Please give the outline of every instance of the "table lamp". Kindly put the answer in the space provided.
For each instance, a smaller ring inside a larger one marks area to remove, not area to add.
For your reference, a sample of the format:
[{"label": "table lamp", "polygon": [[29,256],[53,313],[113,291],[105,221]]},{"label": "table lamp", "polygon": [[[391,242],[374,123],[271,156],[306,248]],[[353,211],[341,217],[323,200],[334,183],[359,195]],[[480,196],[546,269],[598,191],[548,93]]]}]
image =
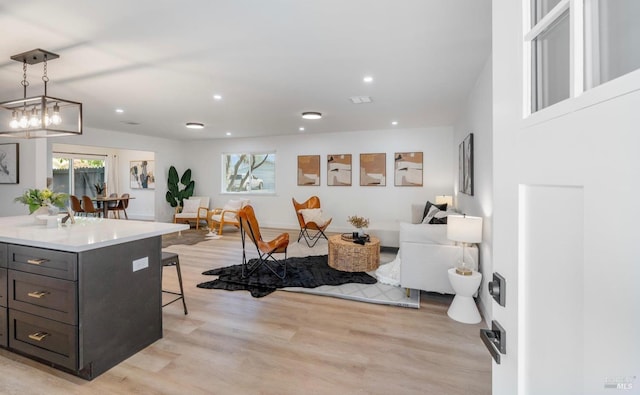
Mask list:
[{"label": "table lamp", "polygon": [[436,198],[435,202],[436,204],[440,204],[447,203],[448,206],[446,207],[452,207],[453,205],[453,197],[450,195],[437,195]]},{"label": "table lamp", "polygon": [[454,241],[462,243],[462,257],[456,270],[457,273],[461,275],[471,275],[472,271],[465,261],[465,248],[467,243],[478,243],[482,241],[482,223],[483,219],[480,217],[469,216],[465,215],[449,215],[447,222],[447,238]]}]

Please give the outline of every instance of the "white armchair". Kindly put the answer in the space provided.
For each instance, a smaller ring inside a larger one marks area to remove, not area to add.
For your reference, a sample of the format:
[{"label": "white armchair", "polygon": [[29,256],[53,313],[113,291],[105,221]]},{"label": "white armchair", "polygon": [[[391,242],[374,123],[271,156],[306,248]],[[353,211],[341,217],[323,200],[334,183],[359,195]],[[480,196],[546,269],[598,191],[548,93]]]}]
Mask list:
[{"label": "white armchair", "polygon": [[207,221],[209,209],[210,198],[202,196],[193,196],[183,201],[183,207],[176,207],[176,211],[174,215],[174,223],[179,223],[184,222],[188,223],[195,221],[196,225],[196,229],[199,229],[199,225],[201,221]]},{"label": "white armchair", "polygon": [[232,225],[238,228],[239,226],[239,222],[237,215],[239,210],[250,204],[250,199],[241,199],[235,200],[231,199],[221,208],[215,208],[208,213],[207,217],[207,221],[210,229],[214,229],[214,226],[218,226],[218,234],[223,235],[223,229],[225,225]]}]

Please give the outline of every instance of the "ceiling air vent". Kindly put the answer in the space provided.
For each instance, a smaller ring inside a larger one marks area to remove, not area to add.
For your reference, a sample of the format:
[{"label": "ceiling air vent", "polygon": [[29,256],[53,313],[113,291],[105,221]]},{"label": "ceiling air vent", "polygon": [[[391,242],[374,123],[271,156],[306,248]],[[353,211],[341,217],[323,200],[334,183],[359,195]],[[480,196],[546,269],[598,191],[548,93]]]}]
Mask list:
[{"label": "ceiling air vent", "polygon": [[359,104],[370,103],[373,101],[372,100],[370,96],[353,96],[348,99],[354,104]]}]

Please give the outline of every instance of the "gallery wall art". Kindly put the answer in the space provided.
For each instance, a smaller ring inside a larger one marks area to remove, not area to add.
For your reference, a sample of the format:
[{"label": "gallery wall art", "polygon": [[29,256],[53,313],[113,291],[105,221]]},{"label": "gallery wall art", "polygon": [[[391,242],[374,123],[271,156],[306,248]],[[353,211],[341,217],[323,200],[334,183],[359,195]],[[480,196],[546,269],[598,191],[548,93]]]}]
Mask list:
[{"label": "gallery wall art", "polygon": [[460,188],[460,192],[473,196],[474,192],[473,188],[474,184],[473,180],[474,176],[473,167],[473,133],[470,133],[463,141],[459,150],[459,180],[461,180]]},{"label": "gallery wall art", "polygon": [[297,182],[298,186],[320,186],[320,155],[303,155],[298,157],[297,174]]},{"label": "gallery wall art", "polygon": [[19,184],[19,143],[8,143],[6,144],[0,144],[0,184]]},{"label": "gallery wall art", "polygon": [[386,186],[386,153],[368,153],[366,154],[360,154],[360,186]]},{"label": "gallery wall art", "polygon": [[395,186],[423,186],[423,152],[398,152],[394,154],[394,170],[395,174],[394,181]]},{"label": "gallery wall art", "polygon": [[327,186],[352,186],[352,154],[331,154],[327,156]]}]

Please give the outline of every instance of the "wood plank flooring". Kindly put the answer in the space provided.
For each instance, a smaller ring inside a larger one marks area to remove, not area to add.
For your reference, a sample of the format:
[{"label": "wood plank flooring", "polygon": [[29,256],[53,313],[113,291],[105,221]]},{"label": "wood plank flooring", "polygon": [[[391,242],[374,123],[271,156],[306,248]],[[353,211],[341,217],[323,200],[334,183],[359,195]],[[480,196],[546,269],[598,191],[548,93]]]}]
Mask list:
[{"label": "wood plank flooring", "polygon": [[[420,310],[371,304],[298,293],[279,291],[260,299],[252,298],[248,292],[199,289],[195,284],[213,279],[200,273],[211,268],[241,263],[241,245],[238,230],[229,227],[222,239],[191,245],[174,245],[166,249],[179,253],[189,314],[185,316],[180,301],[163,308],[165,337],[92,381],[87,381],[0,349],[0,394],[379,394],[491,394],[491,358],[478,337],[481,325],[466,325],[451,320],[446,313],[451,297],[422,293]],[[164,268],[164,287],[177,289],[175,268]],[[280,231],[266,229],[263,236],[268,239]],[[290,232],[294,242],[298,232]]]}]

